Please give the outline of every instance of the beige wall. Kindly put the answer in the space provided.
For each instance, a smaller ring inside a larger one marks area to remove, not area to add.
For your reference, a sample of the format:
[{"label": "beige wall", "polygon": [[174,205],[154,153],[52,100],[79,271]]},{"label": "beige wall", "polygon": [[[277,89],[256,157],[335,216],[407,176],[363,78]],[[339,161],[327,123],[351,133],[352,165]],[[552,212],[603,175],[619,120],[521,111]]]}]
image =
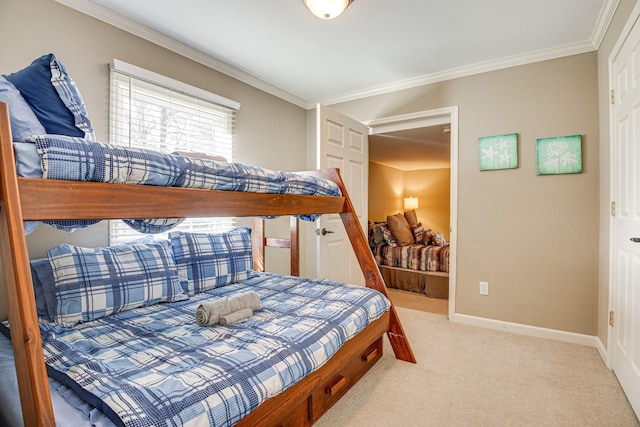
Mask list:
[{"label": "beige wall", "polygon": [[[236,124],[237,160],[275,169],[290,170],[305,170],[306,111],[227,76],[50,0],[4,0],[0,14],[0,38],[5,41],[0,49],[0,75],[19,70],[41,55],[52,52],[63,62],[81,91],[99,140],[108,141],[108,104],[109,79],[108,64],[115,58],[190,84],[242,103]],[[41,227],[28,237],[29,250],[32,257],[44,256],[46,250],[64,240],[76,244],[94,246],[107,244],[107,222],[71,234],[58,232],[48,227]],[[268,269],[278,271],[287,269],[288,253],[266,259]],[[0,290],[0,319],[7,318],[4,303],[4,290]],[[284,226],[288,231],[288,220]]]},{"label": "beige wall", "polygon": [[403,197],[417,197],[419,201],[419,207],[416,211],[419,220],[425,227],[441,233],[449,240],[450,197],[450,169],[432,169],[409,171],[405,171],[374,162],[369,162],[369,201],[368,208],[370,221],[385,221],[387,216],[403,211]]},{"label": "beige wall", "polygon": [[387,166],[374,162],[369,162],[369,189],[368,212],[368,219],[371,221],[386,221],[386,216],[403,211],[404,173],[402,170]]},{"label": "beige wall", "polygon": [[[332,106],[345,114],[360,120],[368,120],[451,106],[459,106],[458,238],[456,312],[469,315],[584,334],[595,335],[597,331],[598,279],[598,155],[599,147],[597,73],[597,54],[594,52],[451,80]],[[539,138],[574,134],[583,135],[584,173],[575,175],[536,176],[535,141]],[[513,170],[480,172],[478,164],[478,137],[512,132],[519,133],[520,168]],[[489,281],[490,296],[480,296],[478,281]]]}]

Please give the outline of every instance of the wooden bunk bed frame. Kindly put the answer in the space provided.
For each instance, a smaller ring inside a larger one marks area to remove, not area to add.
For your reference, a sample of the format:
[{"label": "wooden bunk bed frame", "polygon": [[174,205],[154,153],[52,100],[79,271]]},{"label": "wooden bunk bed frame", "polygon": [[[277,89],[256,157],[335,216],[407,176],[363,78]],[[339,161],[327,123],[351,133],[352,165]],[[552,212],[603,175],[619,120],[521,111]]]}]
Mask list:
[{"label": "wooden bunk bed frame", "polygon": [[[54,418],[42,348],[23,224],[24,220],[101,219],[233,216],[248,217],[339,213],[368,286],[387,295],[386,288],[339,173],[337,169],[303,172],[332,180],[340,186],[343,196],[337,197],[267,194],[67,181],[17,177],[7,104],[0,103],[0,215],[2,267],[14,355],[24,422],[26,426],[55,426]],[[324,366],[281,394],[266,401],[237,424],[243,426],[276,425],[308,426],[312,424],[360,378],[382,356],[382,337],[385,331],[397,359],[415,363],[415,358],[393,305],[389,311],[344,345]],[[293,248],[292,257],[297,265],[297,225],[288,244],[281,239],[271,239],[270,244]],[[259,250],[256,255],[256,269],[264,270],[264,252]],[[260,227],[258,239],[262,245],[266,240]]]}]

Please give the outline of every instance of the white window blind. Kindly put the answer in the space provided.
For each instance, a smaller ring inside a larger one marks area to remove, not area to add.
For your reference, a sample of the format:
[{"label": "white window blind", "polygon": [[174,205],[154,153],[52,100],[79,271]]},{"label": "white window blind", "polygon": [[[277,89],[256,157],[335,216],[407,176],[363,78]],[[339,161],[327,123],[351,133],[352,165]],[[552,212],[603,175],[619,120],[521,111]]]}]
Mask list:
[{"label": "white window blind", "polygon": [[[235,113],[239,106],[236,102],[114,59],[111,66],[110,77],[111,92],[110,107],[110,144],[141,148],[165,152],[183,152],[200,153],[225,157],[229,161],[234,161],[233,136]],[[226,231],[234,226],[234,218],[189,218],[173,230],[209,232]],[[134,230],[121,221],[110,221],[109,234],[111,245],[139,239],[145,235]]]}]

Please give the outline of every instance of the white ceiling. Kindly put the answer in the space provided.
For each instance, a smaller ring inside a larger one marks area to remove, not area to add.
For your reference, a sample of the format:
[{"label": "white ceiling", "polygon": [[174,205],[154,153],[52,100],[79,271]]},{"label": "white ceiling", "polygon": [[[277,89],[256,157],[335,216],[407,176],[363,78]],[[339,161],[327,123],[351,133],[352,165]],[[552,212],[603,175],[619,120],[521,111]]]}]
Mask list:
[{"label": "white ceiling", "polygon": [[618,0],[355,0],[343,14],[332,20],[321,20],[312,15],[300,0],[55,0],[71,7],[156,42],[304,107],[312,106],[319,102],[327,104],[489,70],[597,49]]},{"label": "white ceiling", "polygon": [[[330,104],[502,68],[596,50],[599,45],[619,0],[354,0],[344,13],[334,20],[321,20],[312,15],[300,0],[55,0],[61,3],[170,49],[274,95],[305,108],[314,107],[316,103]],[[429,136],[429,128],[408,133],[404,142],[413,146],[399,144],[403,132],[371,138],[371,159],[405,170],[429,167],[444,167],[442,159],[448,155],[448,136],[443,136],[440,128]],[[416,163],[415,152],[431,152],[437,161],[428,165]]]}]

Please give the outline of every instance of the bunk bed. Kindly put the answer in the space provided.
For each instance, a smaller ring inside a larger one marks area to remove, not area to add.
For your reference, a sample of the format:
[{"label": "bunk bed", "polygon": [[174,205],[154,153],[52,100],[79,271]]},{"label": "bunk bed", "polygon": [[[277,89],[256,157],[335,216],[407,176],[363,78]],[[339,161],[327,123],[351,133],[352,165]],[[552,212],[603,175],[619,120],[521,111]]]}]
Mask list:
[{"label": "bunk bed", "polygon": [[[367,287],[387,295],[386,288],[337,169],[303,172],[299,174],[319,177],[336,183],[342,196],[317,196],[174,188],[140,185],[69,181],[18,177],[16,171],[8,107],[0,102],[0,214],[2,266],[12,345],[23,417],[25,426],[39,425],[54,426],[55,422],[35,300],[23,221],[67,220],[71,221],[134,218],[170,218],[218,216],[263,217],[294,215],[340,214],[341,218],[365,278]],[[266,400],[237,423],[241,426],[278,425],[308,426],[312,424],[360,378],[382,355],[382,338],[385,332],[397,359],[415,363],[415,358],[394,307],[390,304],[389,309],[343,345],[321,366],[282,392]],[[292,221],[291,239],[273,239],[265,237],[258,222],[253,233],[255,270],[264,270],[264,244],[292,248],[292,273],[297,274],[297,222]]]}]

